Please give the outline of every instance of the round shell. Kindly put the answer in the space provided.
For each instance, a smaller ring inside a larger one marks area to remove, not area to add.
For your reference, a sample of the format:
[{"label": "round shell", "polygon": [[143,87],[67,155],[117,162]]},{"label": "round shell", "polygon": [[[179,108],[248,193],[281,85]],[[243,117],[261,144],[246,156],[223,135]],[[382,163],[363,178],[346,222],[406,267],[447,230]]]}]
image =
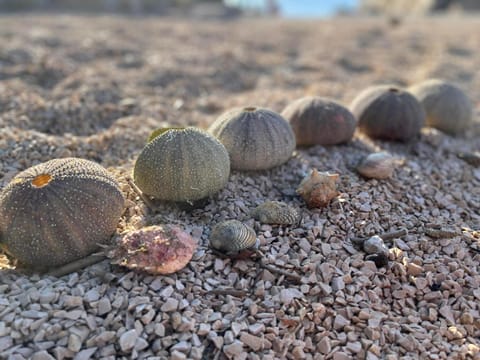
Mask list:
[{"label": "round shell", "polygon": [[297,145],[309,146],[312,145],[333,145],[348,142],[353,136],[356,125],[356,120],[352,113],[346,108],[339,104],[327,99],[319,97],[304,97],[293,102],[285,108],[282,114],[290,123],[295,134]]},{"label": "round shell", "polygon": [[150,226],[142,229],[129,232],[123,235],[116,247],[108,252],[107,256],[111,258],[113,263],[132,269],[145,271],[152,274],[170,274],[178,271],[184,268],[190,261],[196,249],[197,243],[191,236],[176,226],[168,225]]},{"label": "round shell", "polygon": [[124,199],[116,181],[102,166],[88,160],[73,158],[52,160],[32,167],[18,174],[0,194],[0,230],[2,245],[9,254],[18,260],[20,266],[42,271],[52,267],[72,262],[98,250],[98,244],[109,243],[123,210]]},{"label": "round shell", "polygon": [[422,105],[426,113],[426,125],[440,130],[449,134],[455,135],[463,132],[469,127],[473,120],[473,107],[471,101],[461,89],[454,85],[445,81],[435,79],[431,79],[411,87],[409,90],[418,100]]},{"label": "round shell", "polygon": [[323,207],[327,206],[331,200],[339,194],[336,187],[336,182],[339,175],[326,172],[319,172],[314,168],[302,181],[296,191],[305,201],[308,207],[312,208]]},{"label": "round shell", "polygon": [[388,140],[409,141],[416,138],[425,122],[425,113],[422,107],[415,97],[406,91],[393,86],[382,85],[369,87],[358,95],[351,104],[350,108],[352,112],[358,120],[358,126],[361,131],[372,138]]},{"label": "round shell", "polygon": [[391,177],[395,168],[395,159],[389,154],[385,152],[379,152],[370,154],[361,161],[356,170],[363,176],[367,178],[384,179]]},{"label": "round shell", "polygon": [[142,192],[157,199],[181,202],[190,202],[211,196],[223,188],[228,180],[230,169],[229,157],[225,148],[219,141],[209,134],[199,129],[192,127],[188,128],[180,128],[164,129],[146,145],[136,160],[133,174],[135,182]]},{"label": "round shell", "polygon": [[253,250],[258,248],[258,242],[255,231],[250,227],[236,220],[227,220],[214,226],[210,235],[210,247],[227,255],[235,255],[246,250]]},{"label": "round shell", "polygon": [[227,149],[230,156],[232,169],[245,170],[263,170],[275,167],[284,163],[291,157],[295,146],[295,136],[289,123],[280,115],[270,110],[259,108],[252,107],[231,110],[221,116],[210,126],[209,131],[221,141]]},{"label": "round shell", "polygon": [[257,220],[262,223],[267,224],[290,225],[298,224],[300,222],[301,218],[300,214],[297,209],[294,208],[285,203],[277,201],[268,201],[258,206],[253,210],[251,215]]}]

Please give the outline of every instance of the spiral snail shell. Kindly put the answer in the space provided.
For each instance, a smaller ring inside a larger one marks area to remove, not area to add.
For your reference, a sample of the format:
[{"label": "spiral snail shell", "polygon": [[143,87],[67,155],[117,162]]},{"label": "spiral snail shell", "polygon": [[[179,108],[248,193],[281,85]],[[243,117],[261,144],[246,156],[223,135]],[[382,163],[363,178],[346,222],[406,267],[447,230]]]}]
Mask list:
[{"label": "spiral snail shell", "polygon": [[248,250],[255,251],[258,247],[260,245],[255,232],[252,228],[237,220],[227,220],[214,226],[210,235],[209,241],[212,248],[228,256],[233,256]]},{"label": "spiral snail shell", "polygon": [[339,195],[336,186],[336,182],[339,176],[340,175],[327,172],[319,172],[314,168],[301,182],[296,191],[305,201],[310,208],[323,207],[327,206],[332,199]]},{"label": "spiral snail shell", "polygon": [[285,203],[277,201],[268,201],[254,208],[251,214],[255,219],[262,223],[267,224],[290,225],[297,224],[301,221],[301,216],[298,210],[292,207]]}]

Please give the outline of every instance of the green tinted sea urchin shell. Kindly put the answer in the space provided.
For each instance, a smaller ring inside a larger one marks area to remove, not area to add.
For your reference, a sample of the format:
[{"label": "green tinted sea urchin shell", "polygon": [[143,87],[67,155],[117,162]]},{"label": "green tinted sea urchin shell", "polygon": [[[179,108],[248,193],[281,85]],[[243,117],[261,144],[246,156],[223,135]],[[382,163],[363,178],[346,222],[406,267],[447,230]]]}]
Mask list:
[{"label": "green tinted sea urchin shell", "polygon": [[134,169],[134,181],[143,193],[160,200],[180,202],[190,202],[205,198],[214,194],[223,188],[227,183],[230,171],[230,163],[227,151],[223,145],[211,135],[199,129],[192,127],[186,128],[173,128],[162,131],[147,144],[137,158]]},{"label": "green tinted sea urchin shell", "polygon": [[124,199],[116,181],[102,166],[87,160],[75,158],[53,159],[32,167],[18,174],[0,194],[0,230],[2,247],[24,267],[36,270],[44,270],[76,260],[96,251],[99,244],[107,244],[116,228],[123,209]]},{"label": "green tinted sea urchin shell", "polygon": [[270,110],[261,108],[250,107],[244,108],[234,109],[222,115],[210,126],[209,131],[221,141],[226,148],[230,156],[232,169],[240,170],[266,170],[285,163],[292,155],[295,145],[295,136],[289,123],[280,115]]},{"label": "green tinted sea urchin shell", "polygon": [[372,138],[387,140],[406,141],[410,141],[415,139],[419,133],[425,122],[425,113],[422,107],[415,97],[406,91],[394,86],[384,85],[372,86],[363,91],[355,98],[350,107],[352,112],[358,120],[358,126],[361,131]]}]

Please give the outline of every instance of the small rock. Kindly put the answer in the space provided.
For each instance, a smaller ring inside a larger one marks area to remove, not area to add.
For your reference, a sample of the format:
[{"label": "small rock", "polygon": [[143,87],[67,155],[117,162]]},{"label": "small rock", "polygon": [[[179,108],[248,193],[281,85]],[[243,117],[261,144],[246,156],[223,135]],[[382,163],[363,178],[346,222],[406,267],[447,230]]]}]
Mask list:
[{"label": "small rock", "polygon": [[112,309],[111,303],[109,299],[105,297],[99,300],[97,310],[98,311],[98,315],[103,315],[109,313]]},{"label": "small rock", "polygon": [[74,334],[70,334],[69,338],[68,339],[68,349],[72,351],[73,352],[77,352],[81,349],[82,345],[82,341],[78,335]]},{"label": "small rock", "polygon": [[351,360],[351,356],[348,354],[344,352],[337,352],[333,354],[333,360]]},{"label": "small rock", "polygon": [[292,351],[292,355],[294,359],[305,359],[306,357],[305,353],[304,352],[302,347],[300,346],[295,346],[293,350]]},{"label": "small rock", "polygon": [[199,326],[198,331],[197,329],[197,334],[201,336],[207,335],[210,332],[211,326],[210,324],[202,323]]},{"label": "small rock", "polygon": [[350,324],[350,321],[345,318],[341,315],[337,315],[334,320],[334,325],[333,323],[334,329],[339,330],[344,328],[345,326]]},{"label": "small rock", "polygon": [[252,334],[254,335],[258,335],[259,334],[265,330],[265,328],[264,324],[260,323],[257,323],[253,324],[248,327],[248,331]]},{"label": "small rock", "polygon": [[97,348],[95,347],[93,348],[89,348],[81,351],[76,354],[73,360],[89,360],[93,355],[96,352]]},{"label": "small rock", "polygon": [[289,288],[285,289],[282,289],[280,293],[280,302],[286,305],[290,304],[293,300],[295,298],[302,298],[303,294],[298,289],[293,288]]},{"label": "small rock", "polygon": [[160,308],[162,312],[169,312],[176,311],[178,307],[179,301],[174,298],[168,298],[165,302]]},{"label": "small rock", "polygon": [[176,350],[175,350],[171,352],[170,359],[173,360],[183,360],[187,359],[187,356],[183,353]]},{"label": "small rock", "polygon": [[85,294],[84,298],[87,302],[91,303],[92,302],[98,301],[100,299],[100,295],[97,289],[91,289]]},{"label": "small rock", "polygon": [[55,360],[55,358],[49,354],[46,350],[42,350],[42,351],[37,352],[32,355],[31,360]]},{"label": "small rock", "polygon": [[179,342],[173,346],[172,346],[171,350],[175,350],[186,354],[187,353],[189,352],[191,348],[191,344],[189,342],[183,341],[181,341]]},{"label": "small rock", "polygon": [[366,253],[369,254],[378,254],[388,252],[388,248],[386,247],[382,238],[376,235],[375,235],[366,240],[363,244],[363,248]]},{"label": "small rock", "polygon": [[120,347],[122,351],[126,352],[132,349],[135,345],[137,339],[139,335],[135,329],[134,329],[127,331],[120,336],[119,343]]},{"label": "small rock", "polygon": [[245,332],[242,332],[240,336],[240,341],[244,344],[251,348],[251,349],[255,351],[259,351],[262,347],[263,346],[263,342],[261,338],[250,334]]},{"label": "small rock", "polygon": [[319,342],[317,347],[319,352],[320,351],[323,354],[328,354],[332,349],[332,347],[330,343],[330,339],[328,336],[324,336]]},{"label": "small rock", "polygon": [[408,275],[415,276],[417,276],[423,273],[423,268],[420,266],[414,263],[408,263],[406,269],[407,267],[407,271]]},{"label": "small rock", "polygon": [[236,340],[234,343],[227,345],[226,344],[223,348],[223,352],[226,353],[224,354],[230,357],[235,357],[243,353],[243,345],[240,341]]},{"label": "small rock", "polygon": [[51,291],[42,291],[40,294],[39,298],[39,302],[42,304],[47,304],[52,302],[56,297],[56,293]]}]

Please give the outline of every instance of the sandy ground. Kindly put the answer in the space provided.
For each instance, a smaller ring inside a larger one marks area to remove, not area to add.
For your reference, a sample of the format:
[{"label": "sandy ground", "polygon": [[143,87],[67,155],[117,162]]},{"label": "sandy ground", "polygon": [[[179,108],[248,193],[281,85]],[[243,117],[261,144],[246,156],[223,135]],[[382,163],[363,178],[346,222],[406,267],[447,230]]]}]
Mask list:
[{"label": "sandy ground", "polygon": [[[190,267],[172,276],[154,277],[109,265],[106,261],[65,277],[26,276],[11,270],[0,271],[0,357],[11,359],[91,358],[296,359],[451,359],[480,358],[480,276],[479,272],[480,170],[457,158],[457,152],[480,150],[480,72],[480,18],[411,19],[393,27],[386,20],[344,19],[305,22],[270,20],[206,23],[161,18],[9,16],[0,18],[0,186],[4,187],[15,174],[32,165],[58,157],[77,156],[100,162],[117,176],[128,201],[118,231],[164,222],[179,224],[201,241]],[[147,209],[124,181],[151,130],[166,124],[206,127],[219,115],[233,106],[261,105],[280,112],[288,102],[305,95],[325,95],[347,105],[361,89],[373,84],[390,83],[406,86],[433,76],[456,82],[474,100],[476,122],[464,137],[454,138],[426,129],[419,140],[406,144],[372,141],[357,134],[348,145],[299,149],[287,164],[263,173],[232,173],[229,184],[203,208],[188,212],[163,203],[156,215]],[[297,274],[301,282],[264,269],[254,260],[217,259],[207,247],[211,226],[225,219],[241,219],[256,228],[267,263]],[[310,168],[340,173],[339,197],[326,208],[309,210],[293,191]],[[302,225],[286,227],[262,225],[249,218],[249,211],[264,200],[283,200],[303,211]],[[388,267],[379,268],[349,241],[350,237],[379,234],[406,227],[409,235],[392,240]],[[391,180],[364,180],[353,170],[357,162],[370,151],[386,149],[403,161]],[[443,234],[431,230],[449,230]]]}]

